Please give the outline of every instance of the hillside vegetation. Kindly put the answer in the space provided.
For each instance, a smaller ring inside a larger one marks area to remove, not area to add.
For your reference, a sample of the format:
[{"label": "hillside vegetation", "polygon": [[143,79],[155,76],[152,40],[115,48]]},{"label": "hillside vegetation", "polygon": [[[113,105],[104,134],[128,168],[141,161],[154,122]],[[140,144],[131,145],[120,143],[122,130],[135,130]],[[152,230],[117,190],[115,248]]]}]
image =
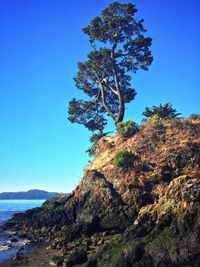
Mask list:
[{"label": "hillside vegetation", "polygon": [[[142,266],[199,266],[200,258],[200,152],[200,117],[193,119],[176,119],[155,121],[149,118],[130,138],[123,137],[118,134],[114,136],[101,138],[97,144],[93,161],[86,167],[82,180],[75,190],[68,196],[63,195],[45,202],[41,208],[37,208],[15,216],[5,227],[10,227],[16,230],[22,235],[28,235],[32,240],[45,242],[52,248],[62,248],[64,254],[52,259],[50,263],[55,266],[94,266],[103,267],[110,266],[119,267]],[[126,159],[124,164],[119,165],[115,162],[123,162],[123,153],[117,155],[121,151],[127,151],[128,165]]]}]

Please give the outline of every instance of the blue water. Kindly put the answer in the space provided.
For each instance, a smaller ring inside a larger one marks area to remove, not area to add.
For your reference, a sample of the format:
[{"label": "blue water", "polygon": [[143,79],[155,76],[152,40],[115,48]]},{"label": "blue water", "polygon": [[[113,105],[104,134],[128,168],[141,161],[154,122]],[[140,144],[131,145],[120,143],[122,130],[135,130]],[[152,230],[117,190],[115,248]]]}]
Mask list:
[{"label": "blue water", "polygon": [[[14,213],[23,212],[27,210],[32,208],[39,207],[43,204],[45,200],[0,200],[0,226],[7,220],[11,219]],[[19,242],[11,243],[11,238],[9,237],[10,233],[3,232],[0,227],[0,266],[3,261],[4,261],[14,256],[20,247],[21,246],[27,241],[25,240],[17,238]]]}]

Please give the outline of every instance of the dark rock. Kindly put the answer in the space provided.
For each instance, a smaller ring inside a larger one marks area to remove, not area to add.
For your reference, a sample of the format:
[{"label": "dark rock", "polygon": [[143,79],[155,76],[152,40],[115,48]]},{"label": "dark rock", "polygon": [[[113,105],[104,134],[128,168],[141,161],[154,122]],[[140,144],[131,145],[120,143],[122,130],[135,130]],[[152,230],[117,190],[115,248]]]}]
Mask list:
[{"label": "dark rock", "polygon": [[13,237],[9,240],[14,243],[15,243],[19,241],[17,237]]},{"label": "dark rock", "polygon": [[17,253],[13,258],[14,262],[15,260],[19,260],[22,259],[22,254],[21,253]]},{"label": "dark rock", "polygon": [[72,267],[77,264],[81,264],[87,261],[87,253],[85,249],[79,248],[81,249],[77,249],[72,253],[70,254],[66,260],[67,266]]},{"label": "dark rock", "polygon": [[50,260],[49,265],[52,266],[56,266],[54,267],[61,266],[62,266],[64,261],[66,258],[65,256],[55,256]]}]

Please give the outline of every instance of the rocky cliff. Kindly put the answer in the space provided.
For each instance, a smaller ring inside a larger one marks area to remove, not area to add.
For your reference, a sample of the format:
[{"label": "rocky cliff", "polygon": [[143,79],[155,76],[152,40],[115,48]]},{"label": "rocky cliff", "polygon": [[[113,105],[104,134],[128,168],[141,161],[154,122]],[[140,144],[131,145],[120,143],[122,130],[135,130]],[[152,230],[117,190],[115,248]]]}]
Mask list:
[{"label": "rocky cliff", "polygon": [[[55,267],[60,265],[67,266],[114,266],[118,267],[141,266],[200,266],[200,118],[193,119],[175,119],[168,121],[162,120],[154,124],[149,119],[134,136],[125,139],[118,135],[110,137],[103,137],[98,143],[95,157],[91,164],[85,169],[83,178],[77,188],[68,196],[63,195],[45,202],[42,207],[30,210],[25,213],[16,215],[4,226],[13,228],[23,235],[28,235],[32,240],[45,242],[52,247],[63,249],[63,256],[54,258],[51,262]],[[125,149],[135,155],[131,167],[117,167],[113,165],[112,161],[117,151]]]}]

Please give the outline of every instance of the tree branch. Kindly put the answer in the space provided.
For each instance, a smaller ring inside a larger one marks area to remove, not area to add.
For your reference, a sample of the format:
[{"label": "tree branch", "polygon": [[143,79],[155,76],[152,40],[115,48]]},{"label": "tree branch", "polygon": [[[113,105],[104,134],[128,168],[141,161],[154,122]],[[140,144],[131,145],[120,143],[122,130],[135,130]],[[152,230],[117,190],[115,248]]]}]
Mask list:
[{"label": "tree branch", "polygon": [[131,52],[129,53],[122,54],[122,53],[118,55],[115,54],[115,58],[117,58],[123,56],[124,57],[132,55],[131,54]]},{"label": "tree branch", "polygon": [[100,90],[102,98],[102,104],[107,112],[112,118],[115,122],[116,120],[116,118],[114,114],[107,105],[105,99],[105,93],[103,85],[99,78],[98,74],[96,72],[96,76],[100,87]]},{"label": "tree branch", "polygon": [[116,90],[112,87],[108,81],[108,79],[103,79],[103,84],[105,84],[107,88],[109,88],[115,95],[119,95],[118,94],[117,90]]},{"label": "tree branch", "polygon": [[93,101],[93,103],[96,103],[99,99],[101,95],[101,90],[99,89],[97,96]]}]

